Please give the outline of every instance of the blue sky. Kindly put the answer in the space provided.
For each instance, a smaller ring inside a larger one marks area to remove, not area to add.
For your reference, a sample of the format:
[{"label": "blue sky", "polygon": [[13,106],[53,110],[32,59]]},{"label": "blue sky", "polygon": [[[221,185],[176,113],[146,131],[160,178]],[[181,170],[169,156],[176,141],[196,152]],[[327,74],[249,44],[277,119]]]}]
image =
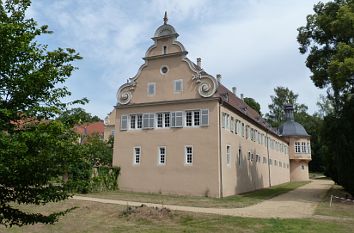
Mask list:
[{"label": "blue sky", "polygon": [[35,19],[41,24],[47,24],[54,33],[40,39],[50,47],[48,48],[65,47],[75,48],[84,59],[75,63],[78,68],[66,84],[72,93],[72,99],[87,97],[91,102],[83,107],[89,112],[103,119],[113,108],[116,103],[116,90],[129,78],[135,75],[138,69],[143,62],[142,58],[149,46],[154,42],[150,39],[159,25],[161,25],[164,11],[168,11],[169,22],[180,35],[178,39],[187,49],[189,58],[195,62],[197,57],[202,57],[202,67],[212,75],[221,74],[223,84],[230,88],[236,85],[238,94],[243,93],[245,97],[251,97],[261,104],[261,112],[268,112],[267,106],[276,86],[284,86],[299,94],[298,101],[309,106],[309,113],[317,111],[316,104],[319,94],[325,92],[316,88],[310,79],[310,71],[304,66],[306,57],[298,52],[297,35],[297,28],[306,24],[306,15],[311,14],[313,6],[318,0],[237,0],[233,1],[227,0],[218,1],[208,0],[129,0],[102,0],[98,1],[88,0],[34,0],[27,14]]}]

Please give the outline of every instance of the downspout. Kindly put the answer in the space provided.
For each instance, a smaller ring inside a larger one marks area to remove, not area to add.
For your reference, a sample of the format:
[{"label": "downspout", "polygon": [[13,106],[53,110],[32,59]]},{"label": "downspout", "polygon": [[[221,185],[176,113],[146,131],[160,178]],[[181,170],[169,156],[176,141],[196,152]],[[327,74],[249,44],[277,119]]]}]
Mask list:
[{"label": "downspout", "polygon": [[220,165],[219,169],[220,175],[219,173],[220,178],[219,189],[219,197],[222,198],[223,196],[223,181],[222,162],[222,158],[221,141],[221,119],[222,115],[221,112],[222,98],[221,101],[219,104],[219,120],[218,124],[219,132],[219,165]]},{"label": "downspout", "polygon": [[268,163],[267,161],[268,165],[268,171],[269,183],[269,187],[271,187],[271,176],[270,165],[270,161],[269,148],[269,144],[268,135],[269,129],[267,129],[266,136],[267,149]]}]

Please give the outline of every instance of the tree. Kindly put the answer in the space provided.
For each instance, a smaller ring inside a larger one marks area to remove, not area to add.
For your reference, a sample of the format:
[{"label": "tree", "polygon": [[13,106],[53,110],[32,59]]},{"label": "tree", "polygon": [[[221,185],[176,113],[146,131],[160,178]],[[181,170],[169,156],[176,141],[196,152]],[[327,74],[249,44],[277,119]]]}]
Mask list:
[{"label": "tree", "polygon": [[254,99],[249,97],[245,97],[244,100],[245,103],[255,110],[261,115],[262,115],[260,109],[261,108],[259,103],[254,100]]},{"label": "tree", "polygon": [[325,147],[324,154],[325,152],[328,164],[326,173],[329,175],[337,182],[354,195],[354,174],[352,170],[354,166],[354,145],[353,136],[354,124],[353,119],[354,107],[354,23],[354,0],[336,0],[325,3],[320,2],[314,6],[314,14],[307,16],[307,25],[297,29],[299,33],[297,39],[300,45],[300,53],[307,54],[306,66],[312,71],[311,79],[318,88],[327,88],[327,97],[333,105],[333,110],[328,115],[324,117],[324,122],[321,133]]},{"label": "tree", "polygon": [[[44,204],[50,202],[64,200],[69,196],[65,182],[58,179],[81,159],[77,156],[78,148],[73,142],[77,140],[77,136],[60,121],[52,120],[52,117],[66,109],[69,103],[62,102],[62,98],[71,94],[63,84],[76,68],[70,63],[81,58],[75,50],[70,48],[64,49],[59,48],[49,52],[46,45],[42,45],[37,42],[39,35],[51,33],[46,25],[39,27],[34,19],[25,17],[25,13],[30,5],[30,0],[6,0],[0,2],[0,149],[0,222],[6,226],[32,224],[37,222],[48,223],[53,223],[61,213],[54,213],[47,216],[37,213],[26,213],[14,207],[12,203],[23,204]],[[70,102],[73,104],[86,102],[86,99]]]},{"label": "tree", "polygon": [[299,118],[301,114],[307,113],[306,112],[308,108],[306,105],[297,103],[298,94],[296,94],[292,91],[287,88],[283,87],[277,87],[275,88],[274,89],[275,95],[271,95],[271,97],[272,103],[268,105],[269,111],[265,116],[268,122],[271,126],[276,128],[280,126],[284,121],[284,105],[287,104],[292,104],[294,107],[294,115],[295,119]]},{"label": "tree", "polygon": [[83,146],[83,152],[88,159],[91,163],[92,166],[102,166],[100,165],[110,166],[112,165],[113,149],[110,144],[107,143],[102,140],[100,136],[96,134],[89,136],[86,141],[82,146]]},{"label": "tree", "polygon": [[97,116],[93,116],[89,113],[87,113],[84,109],[80,108],[71,108],[73,109],[69,109],[60,114],[58,118],[57,119],[61,121],[65,124],[69,126],[73,127],[75,124],[96,122],[102,120]]}]

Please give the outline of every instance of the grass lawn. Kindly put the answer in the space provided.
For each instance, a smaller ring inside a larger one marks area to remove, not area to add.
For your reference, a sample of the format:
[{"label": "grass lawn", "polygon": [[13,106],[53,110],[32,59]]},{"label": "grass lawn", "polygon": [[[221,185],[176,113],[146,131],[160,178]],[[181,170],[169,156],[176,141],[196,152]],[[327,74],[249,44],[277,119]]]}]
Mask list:
[{"label": "grass lawn", "polygon": [[120,190],[116,191],[95,193],[86,194],[80,196],[84,196],[101,198],[117,200],[134,201],[149,203],[155,203],[173,205],[189,206],[202,207],[235,208],[239,208],[248,206],[253,205],[262,201],[290,191],[310,182],[291,182],[283,184],[264,189],[259,190],[248,193],[221,198],[202,197],[188,196],[166,195],[157,194],[149,193],[141,193],[121,191]]},{"label": "grass lawn", "polygon": [[350,232],[354,232],[354,221],[341,221],[310,219],[291,219],[287,220],[275,219],[264,219],[233,217],[203,214],[168,211],[162,214],[160,210],[144,207],[146,210],[139,212],[127,212],[127,207],[123,206],[97,203],[93,202],[81,201],[71,199],[60,203],[53,203],[43,206],[26,206],[25,209],[29,211],[38,211],[44,213],[50,213],[54,211],[58,211],[73,207],[78,207],[59,219],[59,222],[53,225],[44,225],[40,224],[18,227],[6,228],[0,225],[0,232],[13,233],[19,232],[34,233],[71,232],[69,233],[84,232],[171,232],[259,232],[270,232],[274,233],[301,232],[305,233],[310,232],[333,233]]},{"label": "grass lawn", "polygon": [[350,219],[354,220],[354,203],[352,202],[344,202],[333,198],[332,206],[331,207],[329,206],[330,200],[330,196],[333,195],[340,197],[344,197],[349,194],[345,192],[341,186],[337,185],[333,185],[332,187],[327,193],[325,197],[321,203],[318,206],[315,212],[316,215],[318,215],[336,217]]}]

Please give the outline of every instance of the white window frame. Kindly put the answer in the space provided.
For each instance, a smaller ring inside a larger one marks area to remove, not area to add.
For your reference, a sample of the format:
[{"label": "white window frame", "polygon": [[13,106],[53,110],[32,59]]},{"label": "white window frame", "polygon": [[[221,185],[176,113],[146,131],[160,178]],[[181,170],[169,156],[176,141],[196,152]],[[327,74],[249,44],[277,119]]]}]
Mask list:
[{"label": "white window frame", "polygon": [[[200,112],[200,126],[203,127],[208,126],[209,124],[209,109],[201,109]],[[206,122],[204,122],[203,117],[206,117]]]},{"label": "white window frame", "polygon": [[[149,82],[147,85],[147,96],[155,96],[156,94],[156,83],[154,82]],[[150,86],[153,86],[153,93],[150,93]]]},{"label": "white window frame", "polygon": [[[137,146],[133,147],[133,165],[140,165],[141,163],[141,157],[142,153],[141,146]],[[136,153],[136,149],[139,149],[139,154]],[[137,161],[137,157],[139,157],[138,162]]]},{"label": "white window frame", "polygon": [[[179,80],[175,80],[173,81],[173,85],[174,93],[177,94],[182,93],[184,88],[183,87],[183,79],[177,79]],[[181,86],[181,90],[177,90],[177,83],[180,82]]]},{"label": "white window frame", "polygon": [[295,142],[294,145],[294,149],[296,154],[301,153],[301,146],[300,142]]},{"label": "white window frame", "polygon": [[[185,154],[184,164],[190,166],[193,164],[193,159],[194,161],[193,156],[193,146],[191,145],[186,145],[184,150]],[[191,148],[192,152],[191,153],[191,162],[188,162],[188,154],[189,156],[187,149],[187,148]]]},{"label": "white window frame", "polygon": [[[143,120],[142,125],[143,129],[153,129],[155,126],[155,114],[153,113],[144,113],[142,117],[142,122]],[[147,120],[148,124],[146,126],[145,124],[145,120]]]},{"label": "white window frame", "polygon": [[[183,112],[181,111],[177,111],[175,112],[171,112],[170,123],[171,126],[169,127],[176,128],[182,128],[183,126]],[[182,124],[178,125],[177,126],[178,119],[180,119],[180,123]]]},{"label": "white window frame", "polygon": [[[159,146],[158,149],[158,165],[162,166],[165,165],[166,165],[167,153],[167,151],[166,146]],[[162,163],[161,160],[162,158],[161,149],[164,149],[164,156],[163,154],[164,158],[164,160]]]}]

